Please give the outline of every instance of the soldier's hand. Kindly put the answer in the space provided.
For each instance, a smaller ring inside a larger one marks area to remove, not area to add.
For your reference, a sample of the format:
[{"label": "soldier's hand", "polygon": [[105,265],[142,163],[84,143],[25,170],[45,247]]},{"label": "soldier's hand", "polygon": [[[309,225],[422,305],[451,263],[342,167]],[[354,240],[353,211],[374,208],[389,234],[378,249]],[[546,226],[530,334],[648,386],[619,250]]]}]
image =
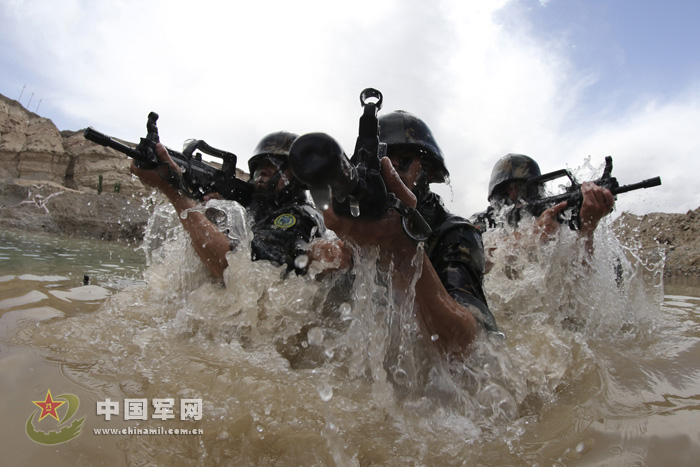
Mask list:
[{"label": "soldier's hand", "polygon": [[[324,220],[327,227],[334,231],[339,238],[351,241],[358,245],[379,246],[381,250],[397,253],[407,253],[411,250],[415,251],[416,243],[407,236],[402,227],[400,214],[393,209],[389,209],[382,219],[376,220],[353,219],[336,215],[331,208],[324,212]],[[383,158],[381,162],[382,173],[388,192],[394,193],[398,199],[408,206],[416,207],[416,197],[404,184],[388,158]]]},{"label": "soldier's hand", "polygon": [[[133,161],[130,168],[131,173],[137,176],[144,183],[158,189],[168,196],[177,195],[177,189],[170,184],[166,178],[168,175],[166,166],[159,166],[153,169],[144,169],[137,167]],[[172,160],[165,147],[160,143],[156,143],[156,154],[160,160],[167,163],[171,170],[179,174],[181,173],[179,168],[176,163]]]},{"label": "soldier's hand", "polygon": [[554,235],[559,231],[560,225],[557,219],[558,215],[567,207],[568,203],[564,201],[553,206],[542,213],[539,218],[535,221],[535,225],[540,236],[539,238],[542,243],[551,240]]},{"label": "soldier's hand", "polygon": [[602,218],[610,213],[614,206],[614,198],[611,192],[606,188],[601,187],[592,182],[584,182],[581,187],[581,191],[583,198],[580,214],[581,224],[581,233],[585,235],[591,234],[595,229]]},{"label": "soldier's hand", "polygon": [[330,240],[320,239],[312,242],[307,252],[309,259],[314,263],[318,263],[321,268],[333,270],[342,269],[346,269],[352,266],[353,262],[352,255],[352,250],[341,240]]}]

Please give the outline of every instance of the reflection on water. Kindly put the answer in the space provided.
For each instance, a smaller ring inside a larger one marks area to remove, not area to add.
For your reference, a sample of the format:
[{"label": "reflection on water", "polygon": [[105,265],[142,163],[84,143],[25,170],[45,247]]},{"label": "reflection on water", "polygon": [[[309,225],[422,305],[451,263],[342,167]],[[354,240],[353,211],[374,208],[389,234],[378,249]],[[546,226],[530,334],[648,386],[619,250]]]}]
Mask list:
[{"label": "reflection on water", "polygon": [[[230,254],[224,287],[210,280],[168,211],[149,227],[147,269],[142,251],[120,245],[0,233],[0,370],[4,376],[0,388],[6,399],[2,437],[13,447],[9,464],[95,465],[221,465],[692,465],[700,453],[697,431],[700,394],[699,332],[700,290],[696,284],[661,284],[660,265],[644,265],[602,231],[594,260],[586,266],[554,248],[513,255],[514,249],[502,248],[487,282],[490,303],[507,337],[506,341],[483,339],[466,362],[445,363],[421,334],[402,298],[393,296],[387,279],[376,270],[370,253],[354,277],[324,274],[283,278],[284,269],[262,262],[251,262],[245,249]],[[48,388],[55,394],[77,394],[86,419],[84,433],[70,442],[50,448],[33,443],[24,433],[24,424]],[[125,399],[203,399],[203,417],[200,421],[106,419],[96,414],[96,403],[109,398],[123,404]],[[203,435],[95,435],[94,428],[202,428]],[[248,232],[238,225],[233,234],[243,238]],[[81,286],[83,275],[90,275],[90,286]],[[241,218],[234,208],[228,218]]]}]

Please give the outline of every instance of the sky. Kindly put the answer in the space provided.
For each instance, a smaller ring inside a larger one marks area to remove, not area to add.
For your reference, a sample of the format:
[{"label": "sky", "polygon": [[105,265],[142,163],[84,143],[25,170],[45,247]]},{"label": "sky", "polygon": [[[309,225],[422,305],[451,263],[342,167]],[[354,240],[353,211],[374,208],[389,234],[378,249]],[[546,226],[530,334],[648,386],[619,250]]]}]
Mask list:
[{"label": "sky", "polygon": [[361,110],[359,94],[369,86],[383,93],[383,112],[401,109],[415,114],[428,124],[442,150],[451,175],[449,185],[432,185],[450,211],[467,217],[487,207],[487,186],[496,160],[509,153],[527,154],[537,160],[543,173],[568,167],[583,180],[600,177],[605,156],[613,156],[613,174],[623,186],[660,175],[662,186],[620,195],[615,213],[685,212],[700,207],[700,62],[698,58],[700,2],[693,0],[436,0],[275,1],[81,0],[3,0],[0,4],[0,93],[55,123],[59,130],[80,130],[89,126],[123,140],[136,141],[144,135],[148,112],[158,112],[161,141],[176,150],[189,138],[203,139],[213,146],[237,154],[239,167],[247,171],[247,161],[258,141],[268,133],[284,129],[295,133],[324,132],[335,138],[349,155],[353,152]]}]

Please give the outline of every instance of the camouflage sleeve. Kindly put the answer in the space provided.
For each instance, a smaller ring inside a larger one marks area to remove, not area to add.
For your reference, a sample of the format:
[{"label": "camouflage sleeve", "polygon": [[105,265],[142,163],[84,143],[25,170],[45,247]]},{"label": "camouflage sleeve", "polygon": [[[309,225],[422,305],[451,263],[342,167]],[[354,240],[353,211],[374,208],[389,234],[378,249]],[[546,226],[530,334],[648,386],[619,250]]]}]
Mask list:
[{"label": "camouflage sleeve", "polygon": [[498,328],[494,317],[488,307],[483,287],[483,282],[485,259],[481,235],[474,227],[468,224],[463,224],[454,227],[443,233],[430,256],[431,261],[440,279],[447,291],[456,301],[470,310],[486,330],[497,332]]}]

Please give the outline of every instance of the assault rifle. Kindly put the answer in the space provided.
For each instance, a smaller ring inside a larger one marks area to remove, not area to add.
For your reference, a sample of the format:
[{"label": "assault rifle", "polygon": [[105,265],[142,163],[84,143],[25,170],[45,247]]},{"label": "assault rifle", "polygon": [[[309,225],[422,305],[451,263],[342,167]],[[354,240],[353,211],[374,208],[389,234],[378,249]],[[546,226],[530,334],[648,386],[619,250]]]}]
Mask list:
[{"label": "assault rifle", "polygon": [[[566,211],[571,211],[570,219],[566,219],[562,216],[558,217],[559,222],[568,222],[570,228],[576,230],[580,229],[580,211],[583,200],[583,196],[581,192],[581,184],[577,182],[571,173],[566,168],[546,174],[527,179],[527,185],[541,185],[549,181],[565,176],[569,178],[571,184],[564,193],[545,198],[528,200],[521,208],[538,218],[544,211],[557,204],[566,201],[567,205]],[[605,165],[602,176],[593,182],[597,185],[608,189],[615,197],[620,194],[661,185],[661,180],[658,176],[628,185],[620,186],[616,178],[611,175],[613,165],[611,156],[606,156]],[[512,219],[514,213],[509,213],[508,217]],[[518,214],[515,219],[516,223],[520,215]]]},{"label": "assault rifle", "polygon": [[[148,114],[147,129],[147,137],[141,138],[138,145],[132,147],[89,127],[84,131],[84,137],[93,142],[116,150],[125,154],[134,160],[137,167],[147,169],[160,168],[161,175],[177,188],[183,190],[188,196],[201,201],[206,193],[217,192],[225,199],[236,201],[245,206],[249,204],[254,189],[252,185],[236,177],[236,166],[237,158],[234,154],[211,147],[204,140],[189,140],[182,153],[166,148],[171,158],[179,167],[182,175],[177,174],[158,158],[155,149],[156,144],[160,141],[156,122],[159,117],[154,111]],[[221,170],[203,161],[201,153],[197,150],[215,158],[221,159]]]},{"label": "assault rifle", "polygon": [[383,96],[377,89],[367,88],[360,93],[360,102],[363,108],[363,114],[360,118],[358,136],[353,156],[349,160],[340,145],[330,136],[324,133],[309,133],[298,137],[291,146],[289,156],[290,168],[295,177],[308,186],[315,203],[324,212],[332,203],[334,212],[341,216],[375,220],[383,217],[389,208],[393,208],[400,212],[404,230],[412,238],[419,241],[426,239],[432,230],[416,209],[407,207],[397,199],[393,193],[388,193],[381,173],[381,160],[386,154],[386,144],[379,141],[379,127],[377,113],[381,109]]}]

